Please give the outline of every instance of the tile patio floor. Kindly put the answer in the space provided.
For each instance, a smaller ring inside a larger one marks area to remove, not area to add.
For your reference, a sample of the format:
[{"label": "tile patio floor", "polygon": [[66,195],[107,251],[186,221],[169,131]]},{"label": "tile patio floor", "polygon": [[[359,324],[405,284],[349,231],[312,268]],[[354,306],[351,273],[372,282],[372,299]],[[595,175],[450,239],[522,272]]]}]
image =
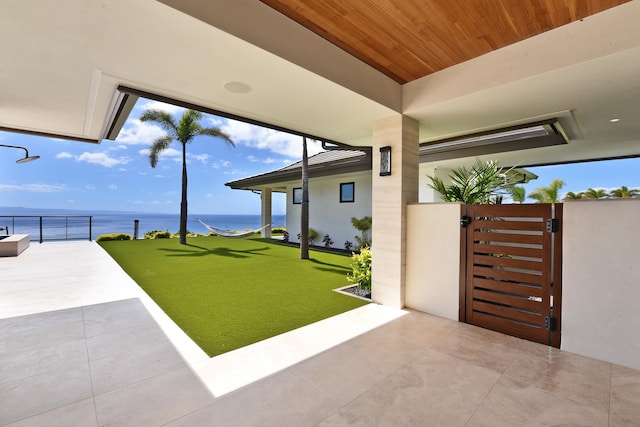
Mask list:
[{"label": "tile patio floor", "polygon": [[340,426],[344,425],[489,426],[547,426],[554,425],[621,426],[640,425],[640,372],[421,313],[394,309],[373,304],[218,357],[208,358],[135,284],[93,241],[36,244],[16,258],[0,258],[0,426],[92,426],[115,425],[146,426]]}]

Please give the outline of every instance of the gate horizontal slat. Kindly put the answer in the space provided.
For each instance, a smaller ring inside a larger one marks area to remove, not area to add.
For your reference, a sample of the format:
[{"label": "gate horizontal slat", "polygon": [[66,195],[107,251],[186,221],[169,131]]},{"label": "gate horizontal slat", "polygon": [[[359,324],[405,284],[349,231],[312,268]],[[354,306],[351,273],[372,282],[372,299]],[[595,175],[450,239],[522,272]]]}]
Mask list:
[{"label": "gate horizontal slat", "polygon": [[541,301],[530,300],[526,298],[509,295],[493,291],[474,289],[474,300],[479,300],[501,304],[508,306],[515,309],[522,309],[536,312],[535,314],[539,316],[543,307]]},{"label": "gate horizontal slat", "polygon": [[539,221],[528,221],[498,220],[493,220],[475,219],[472,223],[473,228],[476,230],[480,229],[505,230],[535,231],[544,231],[547,225]]},{"label": "gate horizontal slat", "polygon": [[474,244],[474,253],[489,253],[508,256],[520,256],[541,259],[543,256],[543,252],[542,248],[518,246],[511,246],[495,244]]},{"label": "gate horizontal slat", "polygon": [[480,288],[490,289],[517,295],[536,297],[540,298],[543,296],[542,287],[538,286],[527,286],[522,284],[491,280],[489,279],[475,278],[474,281],[475,285],[475,289]]},{"label": "gate horizontal slat", "polygon": [[482,255],[475,254],[473,260],[474,265],[495,266],[505,267],[517,269],[521,269],[535,271],[540,271],[542,266],[542,262],[516,259],[505,257]]},{"label": "gate horizontal slat", "polygon": [[519,321],[534,325],[539,325],[544,322],[544,318],[542,316],[527,312],[520,311],[516,309],[474,300],[474,312],[479,311],[488,314],[493,314],[505,318]]},{"label": "gate horizontal slat", "polygon": [[473,238],[474,242],[484,243],[487,242],[506,242],[524,244],[530,244],[543,245],[543,235],[521,234],[493,233],[487,232],[473,232]]},{"label": "gate horizontal slat", "polygon": [[490,268],[474,266],[473,269],[473,273],[474,277],[479,276],[483,278],[489,278],[505,280],[505,281],[520,282],[529,284],[542,285],[542,277],[539,275],[530,274]]},{"label": "gate horizontal slat", "polygon": [[543,329],[543,328],[497,318],[481,313],[474,313],[474,323],[486,328],[528,340],[545,344],[547,340],[547,331]]}]

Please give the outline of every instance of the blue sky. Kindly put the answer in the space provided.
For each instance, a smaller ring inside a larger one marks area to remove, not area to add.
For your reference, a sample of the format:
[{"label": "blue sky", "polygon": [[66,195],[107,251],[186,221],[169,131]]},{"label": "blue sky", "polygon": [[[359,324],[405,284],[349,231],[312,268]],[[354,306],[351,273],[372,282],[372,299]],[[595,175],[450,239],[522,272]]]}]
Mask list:
[{"label": "blue sky", "polygon": [[[25,146],[30,154],[42,156],[39,160],[21,165],[14,162],[25,154],[22,150],[0,148],[0,207],[25,207],[29,208],[130,211],[162,213],[179,213],[181,161],[179,144],[175,143],[162,155],[156,168],[152,169],[147,158],[150,142],[164,133],[153,123],[143,123],[138,120],[139,115],[147,108],[159,108],[179,116],[183,110],[177,107],[140,99],[116,141],[104,141],[98,145],[9,133],[0,133],[0,144]],[[208,137],[198,137],[187,147],[189,182],[189,212],[194,215],[217,214],[260,214],[260,196],[247,191],[232,190],[224,186],[225,182],[276,169],[299,160],[301,156],[301,137],[213,116],[205,116],[202,125],[219,127],[230,135],[236,144],[235,148],[228,146],[224,141]],[[525,186],[528,193],[541,186],[547,186],[555,178],[562,178],[566,184],[561,194],[571,191],[578,192],[591,187],[611,189],[625,185],[631,188],[640,188],[640,159],[630,159],[545,167],[527,168],[540,177]],[[285,214],[285,200],[283,195],[274,197],[273,214],[280,215]],[[320,152],[318,144],[309,144],[309,155]]]},{"label": "blue sky", "polygon": [[[36,208],[133,211],[161,213],[178,213],[180,204],[181,160],[180,143],[174,143],[161,156],[155,169],[149,165],[148,151],[151,141],[165,133],[156,124],[138,121],[141,112],[150,108],[164,109],[177,117],[183,112],[182,108],[140,99],[116,141],[105,140],[98,145],[11,133],[0,133],[0,144],[24,146],[29,150],[29,154],[42,156],[38,161],[20,164],[14,162],[25,154],[22,150],[0,148],[0,206]],[[260,196],[247,191],[233,190],[223,185],[226,182],[279,168],[301,159],[302,137],[213,116],[205,116],[201,121],[202,125],[219,127],[230,135],[236,144],[235,148],[216,138],[198,137],[187,147],[189,213],[194,214],[260,214]],[[274,197],[273,214],[285,214],[285,200],[283,195]],[[309,155],[320,152],[319,144],[309,143]]]}]

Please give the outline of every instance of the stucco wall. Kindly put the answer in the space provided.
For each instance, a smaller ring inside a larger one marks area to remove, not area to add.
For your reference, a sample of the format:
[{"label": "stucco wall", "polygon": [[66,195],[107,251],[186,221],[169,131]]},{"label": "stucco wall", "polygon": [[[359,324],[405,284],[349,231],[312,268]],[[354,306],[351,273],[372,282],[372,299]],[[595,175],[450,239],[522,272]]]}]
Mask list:
[{"label": "stucco wall", "polygon": [[604,200],[584,201],[564,202],[563,241],[563,274],[562,349],[634,368],[640,370],[640,200]]},{"label": "stucco wall", "polygon": [[[351,241],[355,247],[357,243],[354,237],[360,233],[351,224],[351,217],[371,216],[372,196],[371,173],[367,172],[359,174],[342,175],[338,177],[316,178],[309,180],[309,226],[320,232],[320,237],[314,244],[322,245],[322,238],[325,234],[329,234],[334,243],[333,247],[343,249],[346,240]],[[292,192],[294,187],[301,187],[301,183],[287,185],[287,199],[286,226],[290,236],[290,241],[298,241],[297,235],[300,231],[300,204],[292,204]],[[340,183],[355,182],[355,195],[353,203],[340,203]]]},{"label": "stucco wall", "polygon": [[407,307],[454,320],[458,320],[459,300],[460,244],[460,203],[428,203],[407,206],[407,258],[405,303]]}]

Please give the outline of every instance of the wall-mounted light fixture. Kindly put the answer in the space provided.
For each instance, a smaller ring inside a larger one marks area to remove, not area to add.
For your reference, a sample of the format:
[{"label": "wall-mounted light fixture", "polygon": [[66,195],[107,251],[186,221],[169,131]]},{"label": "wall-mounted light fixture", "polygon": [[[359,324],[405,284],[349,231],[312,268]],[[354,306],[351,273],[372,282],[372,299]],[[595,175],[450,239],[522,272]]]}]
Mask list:
[{"label": "wall-mounted light fixture", "polygon": [[24,147],[16,146],[12,146],[8,145],[0,144],[0,147],[12,148],[21,149],[25,150],[25,157],[17,160],[16,163],[24,163],[39,159],[41,157],[39,156],[29,156],[28,150]]},{"label": "wall-mounted light fixture", "polygon": [[391,146],[380,147],[380,176],[387,176],[391,175]]}]

